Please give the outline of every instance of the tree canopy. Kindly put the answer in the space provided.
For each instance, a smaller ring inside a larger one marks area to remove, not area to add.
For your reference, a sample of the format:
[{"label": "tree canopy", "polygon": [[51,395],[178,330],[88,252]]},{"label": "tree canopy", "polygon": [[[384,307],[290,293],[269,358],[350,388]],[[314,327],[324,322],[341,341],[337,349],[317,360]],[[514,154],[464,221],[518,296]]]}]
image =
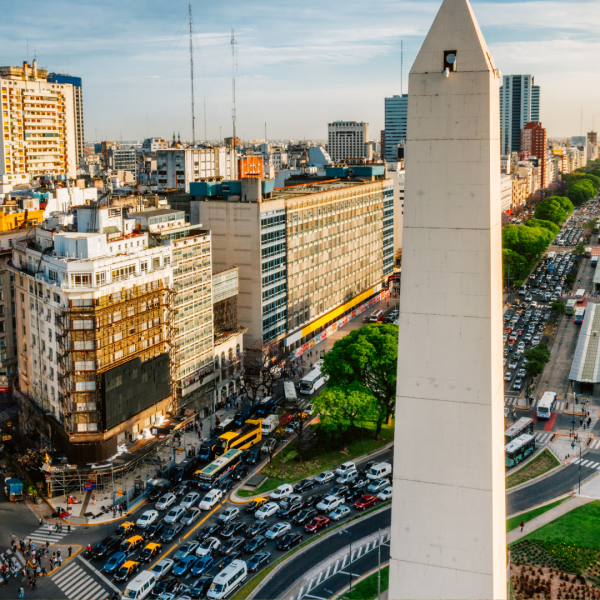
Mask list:
[{"label": "tree canopy", "polygon": [[539,257],[544,251],[554,236],[548,229],[537,227],[530,227],[523,225],[508,225],[502,229],[502,236],[503,248],[511,250],[530,260]]},{"label": "tree canopy", "polygon": [[541,344],[526,351],[523,356],[527,360],[525,367],[526,371],[529,376],[534,377],[542,373],[546,364],[550,359],[550,352],[545,344]]},{"label": "tree canopy", "polygon": [[550,197],[537,205],[535,209],[535,219],[550,221],[556,225],[560,225],[566,219],[568,215],[558,200],[554,197]]},{"label": "tree canopy", "polygon": [[575,206],[578,206],[595,196],[597,189],[591,179],[581,179],[581,180],[570,183],[567,188],[567,196]]},{"label": "tree canopy", "polygon": [[551,312],[557,316],[561,316],[565,314],[566,307],[565,306],[564,302],[557,300],[556,300],[552,302],[551,307]]},{"label": "tree canopy", "polygon": [[526,226],[531,227],[539,227],[547,229],[552,232],[553,236],[556,236],[560,231],[560,226],[550,221],[535,218],[533,219],[529,219],[525,224]]}]

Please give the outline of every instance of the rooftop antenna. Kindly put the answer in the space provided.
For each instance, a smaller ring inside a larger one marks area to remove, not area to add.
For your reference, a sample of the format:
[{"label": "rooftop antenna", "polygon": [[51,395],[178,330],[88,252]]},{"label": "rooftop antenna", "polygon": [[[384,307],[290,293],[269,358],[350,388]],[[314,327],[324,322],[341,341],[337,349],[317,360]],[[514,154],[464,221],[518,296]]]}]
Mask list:
[{"label": "rooftop antenna", "polygon": [[401,97],[403,94],[403,39],[401,39],[401,85]]},{"label": "rooftop antenna", "polygon": [[237,66],[236,50],[235,47],[236,43],[234,35],[234,29],[232,28],[231,42],[232,58],[232,114],[233,134],[232,147],[236,147],[237,143],[236,136],[236,112],[235,89],[235,73]]},{"label": "rooftop antenna", "polygon": [[268,143],[267,138],[267,124],[265,121],[265,143]]},{"label": "rooftop antenna", "polygon": [[580,131],[580,136],[582,135],[583,129],[583,104],[581,107],[581,114]]},{"label": "rooftop antenna", "polygon": [[205,93],[204,95],[204,140],[206,143],[207,139],[207,128],[206,109],[206,102]]},{"label": "rooftop antenna", "polygon": [[194,69],[193,54],[192,21],[192,8],[190,2],[189,7],[189,24],[190,46],[190,55],[191,89],[191,100],[192,122],[192,146],[195,146],[195,121],[194,98]]}]

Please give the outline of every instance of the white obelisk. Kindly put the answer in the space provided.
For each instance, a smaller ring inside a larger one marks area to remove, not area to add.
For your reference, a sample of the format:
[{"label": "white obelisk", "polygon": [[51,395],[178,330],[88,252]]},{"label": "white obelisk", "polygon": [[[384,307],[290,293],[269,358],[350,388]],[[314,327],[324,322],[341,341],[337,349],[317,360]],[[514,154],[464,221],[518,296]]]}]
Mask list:
[{"label": "white obelisk", "polygon": [[507,596],[506,564],[502,334],[502,281],[499,113],[499,73],[495,67],[468,0],[444,0],[410,72],[408,110],[402,277],[400,313],[389,599],[446,598],[501,599]]}]

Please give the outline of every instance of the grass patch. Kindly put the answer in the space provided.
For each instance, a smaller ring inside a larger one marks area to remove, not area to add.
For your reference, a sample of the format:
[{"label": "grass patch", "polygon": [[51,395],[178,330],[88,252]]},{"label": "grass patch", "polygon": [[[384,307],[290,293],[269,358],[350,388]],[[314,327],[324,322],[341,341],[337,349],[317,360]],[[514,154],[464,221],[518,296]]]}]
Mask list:
[{"label": "grass patch", "polygon": [[236,493],[240,497],[253,497],[270,491],[274,489],[280,485],[281,481],[280,477],[278,478],[271,477],[267,477],[267,478],[259,487],[259,488],[253,491],[247,490],[241,490]]},{"label": "grass patch", "polygon": [[506,488],[510,488],[540,476],[552,469],[560,465],[560,462],[551,454],[549,450],[545,449],[544,451],[517,472],[506,477]]},{"label": "grass patch", "polygon": [[[363,455],[378,449],[394,440],[394,422],[390,425],[383,425],[381,431],[381,440],[373,440],[376,427],[376,423],[364,423],[362,429],[358,428],[354,433],[353,439],[348,445],[348,454],[343,453],[338,449],[329,450],[321,453],[317,452],[315,458],[303,461],[298,457],[292,459],[288,458],[288,454],[296,455],[297,451],[295,442],[288,445],[283,451],[283,473],[284,483],[292,483],[326,470],[330,470],[338,467],[340,463],[353,460]],[[281,484],[281,469],[280,452],[273,457],[272,463],[265,466],[261,472],[269,478],[253,495],[270,491],[274,489]]]},{"label": "grass patch", "polygon": [[557,501],[535,509],[523,514],[507,519],[506,524],[506,531],[509,532],[519,527],[521,521],[522,522],[526,523],[532,520],[538,516],[559,505],[568,498],[564,498]]},{"label": "grass patch", "polygon": [[[345,600],[373,600],[377,598],[378,588],[378,573],[376,572],[353,586],[352,591],[345,594],[341,597]],[[389,566],[381,569],[381,584],[380,588],[382,593],[389,588]]]}]

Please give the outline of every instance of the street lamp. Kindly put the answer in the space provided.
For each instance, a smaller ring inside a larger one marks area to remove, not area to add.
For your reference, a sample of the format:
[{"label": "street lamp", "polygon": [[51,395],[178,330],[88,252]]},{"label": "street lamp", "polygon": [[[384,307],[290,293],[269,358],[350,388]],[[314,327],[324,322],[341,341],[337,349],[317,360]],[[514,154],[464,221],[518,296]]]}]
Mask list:
[{"label": "street lamp", "polygon": [[339,535],[346,534],[350,535],[350,550],[349,567],[350,585],[349,587],[351,592],[352,590],[352,569],[351,565],[352,561],[352,536],[351,532],[346,529],[344,529],[340,531]]},{"label": "street lamp", "polygon": [[[581,490],[581,444],[578,444],[579,450],[579,489],[578,493],[580,494]],[[573,450],[575,447],[575,443],[573,440],[571,446]]]}]

